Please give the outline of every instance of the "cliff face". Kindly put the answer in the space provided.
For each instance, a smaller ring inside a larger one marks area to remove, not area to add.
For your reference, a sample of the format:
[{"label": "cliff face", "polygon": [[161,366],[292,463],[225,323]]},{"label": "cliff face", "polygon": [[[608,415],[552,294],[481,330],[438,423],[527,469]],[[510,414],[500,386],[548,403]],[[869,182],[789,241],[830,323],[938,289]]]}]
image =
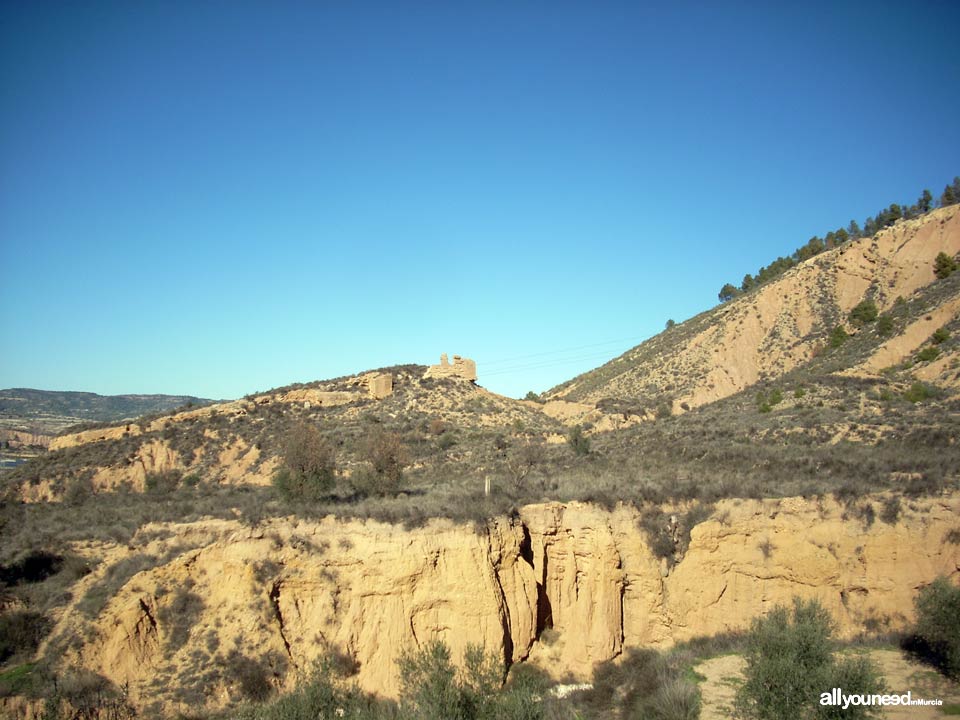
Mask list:
[{"label": "cliff face", "polygon": [[[630,646],[666,645],[685,638],[747,627],[753,618],[796,595],[818,599],[831,611],[843,635],[857,634],[868,622],[900,628],[910,619],[915,591],[941,573],[960,579],[960,546],[947,534],[960,527],[960,495],[909,504],[896,524],[845,517],[845,508],[831,500],[723,501],[710,518],[693,528],[688,550],[673,568],[652,554],[633,507],[608,512],[590,505],[553,503],[527,506],[514,519],[499,519],[480,531],[441,520],[414,531],[372,522],[324,520],[318,522],[274,521],[250,530],[228,520],[173,527],[180,550],[159,536],[139,550],[144,556],[173,558],[130,577],[93,620],[80,622],[80,606],[68,609],[49,642],[65,644],[69,636],[77,637],[63,662],[83,665],[130,689],[137,702],[158,701],[171,710],[201,703],[219,704],[238,695],[239,680],[229,674],[241,655],[278,686],[289,685],[317,659],[338,651],[354,657],[363,689],[390,696],[398,692],[397,655],[439,637],[458,659],[470,642],[495,650],[508,662],[535,659],[557,674],[582,674]],[[76,586],[76,605],[119,563],[132,563],[130,549],[117,549],[107,564]],[[547,627],[550,643],[539,641]]]}]

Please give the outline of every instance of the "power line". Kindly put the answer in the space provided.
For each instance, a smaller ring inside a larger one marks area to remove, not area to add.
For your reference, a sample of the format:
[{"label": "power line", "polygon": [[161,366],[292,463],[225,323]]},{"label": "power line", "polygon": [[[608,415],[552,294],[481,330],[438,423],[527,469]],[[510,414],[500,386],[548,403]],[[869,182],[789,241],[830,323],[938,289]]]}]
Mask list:
[{"label": "power line", "polygon": [[634,336],[623,338],[567,348],[540,352],[516,357],[490,361],[483,360],[483,367],[488,367],[512,363],[523,360],[551,355],[557,355],[580,350],[629,342],[635,342],[646,338],[644,336]]},{"label": "power line", "polygon": [[488,377],[507,374],[522,371],[557,367],[601,359],[612,359],[609,352],[596,353],[595,353],[559,359],[547,360],[501,368],[488,372],[481,370],[479,373],[481,377]]}]

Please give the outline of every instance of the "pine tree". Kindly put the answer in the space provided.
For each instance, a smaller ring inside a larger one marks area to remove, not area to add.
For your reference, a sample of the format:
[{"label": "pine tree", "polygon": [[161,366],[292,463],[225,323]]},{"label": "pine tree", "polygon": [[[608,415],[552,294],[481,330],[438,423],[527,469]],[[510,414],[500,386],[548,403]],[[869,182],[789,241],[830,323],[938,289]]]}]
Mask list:
[{"label": "pine tree", "polygon": [[935,276],[939,279],[943,279],[947,277],[957,270],[957,264],[955,260],[944,252],[940,252],[936,257],[934,263],[934,268]]},{"label": "pine tree", "polygon": [[726,302],[737,296],[740,292],[740,290],[728,282],[721,289],[718,295],[721,302]]},{"label": "pine tree", "polygon": [[945,207],[957,203],[958,200],[953,188],[951,185],[947,185],[940,199],[940,206]]}]

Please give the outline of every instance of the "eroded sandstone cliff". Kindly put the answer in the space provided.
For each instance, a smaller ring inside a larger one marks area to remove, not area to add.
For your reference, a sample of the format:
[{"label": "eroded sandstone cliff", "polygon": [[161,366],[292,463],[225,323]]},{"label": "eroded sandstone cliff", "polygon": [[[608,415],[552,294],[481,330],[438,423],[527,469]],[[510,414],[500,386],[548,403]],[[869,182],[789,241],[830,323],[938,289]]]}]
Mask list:
[{"label": "eroded sandstone cliff", "polygon": [[[390,696],[399,690],[395,661],[401,652],[439,637],[460,657],[468,644],[479,643],[511,662],[535,660],[555,674],[587,675],[595,663],[612,658],[631,646],[663,646],[685,638],[746,627],[752,619],[795,595],[817,598],[831,611],[842,634],[851,635],[870,627],[901,627],[910,620],[915,591],[940,574],[960,579],[960,495],[906,503],[897,522],[868,521],[869,512],[854,517],[833,499],[731,500],[718,503],[709,519],[693,527],[685,554],[673,565],[653,554],[635,508],[622,506],[610,512],[590,505],[550,503],[525,506],[516,517],[499,519],[480,529],[439,520],[417,529],[329,517],[320,521],[272,520],[252,529],[227,520],[146,529],[138,542],[124,548],[81,548],[85,553],[102,552],[106,561],[75,588],[74,599],[47,644],[68,665],[82,665],[129,689],[138,703],[158,702],[170,709],[203,703],[218,705],[237,695],[239,679],[230,673],[239,661],[254,665],[277,686],[290,686],[315,659],[337,652],[355,659],[362,688]],[[102,606],[90,611],[89,602],[123,563],[138,568]]]}]

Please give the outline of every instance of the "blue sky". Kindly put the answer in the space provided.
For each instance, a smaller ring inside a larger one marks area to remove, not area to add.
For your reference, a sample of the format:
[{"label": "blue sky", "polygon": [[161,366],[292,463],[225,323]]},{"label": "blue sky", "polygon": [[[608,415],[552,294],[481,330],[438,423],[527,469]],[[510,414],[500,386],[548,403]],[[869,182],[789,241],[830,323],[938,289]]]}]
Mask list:
[{"label": "blue sky", "polygon": [[956,42],[960,3],[946,2],[677,3],[457,2],[5,2],[0,5],[0,304],[0,386],[117,393],[178,393],[220,398],[398,363],[432,363],[442,351],[476,358],[481,384],[506,395],[540,391],[601,363],[662,329],[668,317],[681,321],[715,304],[719,288],[818,235],[895,203],[912,203],[926,186],[936,195],[960,170],[960,57]]}]

